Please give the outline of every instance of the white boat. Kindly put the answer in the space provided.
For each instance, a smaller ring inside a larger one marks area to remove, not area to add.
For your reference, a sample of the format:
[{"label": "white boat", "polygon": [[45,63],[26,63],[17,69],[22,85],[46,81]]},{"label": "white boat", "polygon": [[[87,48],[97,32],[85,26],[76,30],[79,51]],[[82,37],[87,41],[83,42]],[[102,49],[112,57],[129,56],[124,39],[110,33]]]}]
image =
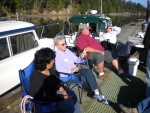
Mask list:
[{"label": "white boat", "polygon": [[47,38],[43,38],[39,39],[35,31],[36,26],[34,24],[26,22],[20,21],[0,21],[0,95],[2,95],[6,93],[6,92],[14,87],[20,83],[19,79],[19,75],[18,73],[19,69],[23,69],[24,68],[33,60],[35,51],[41,48],[42,47],[48,47],[54,50],[54,46],[53,39]]},{"label": "white boat", "polygon": [[[112,25],[112,23],[111,18],[110,18],[106,16],[104,15],[106,14],[97,14],[97,10],[92,10],[91,9],[90,14],[84,14],[72,16],[73,17],[69,18],[70,25],[71,27],[69,28],[72,28],[72,24],[76,24],[81,25],[79,24],[85,23],[90,26],[91,30],[91,34],[94,35],[95,39],[99,40],[101,35],[102,35],[108,25]],[[65,34],[66,42],[68,47],[74,47],[76,46],[75,43],[76,38],[78,33],[78,31],[73,32],[73,30],[71,29],[68,30],[72,32],[71,33],[66,35]],[[78,27],[79,29],[79,26]]]}]

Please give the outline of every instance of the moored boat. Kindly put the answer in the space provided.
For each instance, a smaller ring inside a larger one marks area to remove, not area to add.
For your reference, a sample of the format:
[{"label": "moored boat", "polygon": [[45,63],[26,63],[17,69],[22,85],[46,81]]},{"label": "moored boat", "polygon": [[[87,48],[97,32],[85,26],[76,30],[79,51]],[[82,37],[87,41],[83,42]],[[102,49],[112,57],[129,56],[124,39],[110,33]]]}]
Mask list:
[{"label": "moored boat", "polygon": [[[94,37],[98,40],[99,40],[101,35],[103,34],[105,30],[108,25],[112,25],[112,23],[111,18],[108,17],[104,14],[97,14],[97,10],[91,10],[90,14],[86,14],[76,15],[69,18],[70,26],[71,29],[72,28],[71,26],[73,25],[71,24],[76,24],[80,25],[80,24],[84,23],[90,26],[91,30],[91,34],[95,36]],[[72,29],[67,30],[69,31],[69,34],[67,35],[65,35],[67,46],[71,47],[75,47],[75,40],[78,33],[78,31],[73,32],[73,30]],[[79,31],[79,27],[78,25],[78,29]]]},{"label": "moored boat", "polygon": [[19,84],[20,82],[18,73],[19,69],[23,69],[24,68],[33,60],[35,51],[41,48],[42,47],[48,47],[52,49],[54,49],[53,39],[49,38],[43,38],[39,39],[35,31],[36,26],[34,24],[26,22],[20,21],[0,21],[0,74],[1,72],[0,79],[0,95],[2,95],[12,88]]}]

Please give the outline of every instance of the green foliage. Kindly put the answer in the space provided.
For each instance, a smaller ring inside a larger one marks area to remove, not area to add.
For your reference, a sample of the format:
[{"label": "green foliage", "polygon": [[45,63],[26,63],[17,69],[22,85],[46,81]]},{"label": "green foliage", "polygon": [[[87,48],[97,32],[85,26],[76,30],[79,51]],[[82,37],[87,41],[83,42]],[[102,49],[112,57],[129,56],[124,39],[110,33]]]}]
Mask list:
[{"label": "green foliage", "polygon": [[90,0],[90,2],[88,2],[90,6],[91,11],[92,10],[96,10],[95,9],[99,12],[100,12],[100,0]]},{"label": "green foliage", "polygon": [[[2,9],[2,8],[0,8],[0,12],[0,16],[8,16],[6,14]],[[2,4],[0,2],[0,7],[3,7],[2,6]]]},{"label": "green foliage", "polygon": [[88,1],[86,0],[82,0],[82,2],[80,6],[81,7],[81,11],[79,12],[83,13],[87,12],[90,7],[90,5]]},{"label": "green foliage", "polygon": [[69,6],[70,2],[69,0],[63,0],[64,7],[65,9]]},{"label": "green foliage", "polygon": [[103,13],[107,13],[106,14],[110,13],[115,12],[115,10],[112,4],[113,4],[111,1],[107,0],[106,1],[102,3],[105,5],[103,5],[105,9]]},{"label": "green foliage", "polygon": [[[29,12],[34,9],[38,10],[36,11],[42,13],[44,9],[45,10],[52,11],[54,10],[58,12],[64,8],[66,9],[70,4],[73,8],[75,13],[84,13],[89,11],[90,10],[96,10],[100,13],[101,0],[1,0],[0,5],[0,15],[2,15],[2,13],[15,13],[16,11],[20,12],[22,11]],[[130,2],[132,1],[120,0],[102,0],[103,2],[103,13],[107,13],[106,14],[114,12],[119,13],[125,12],[129,12],[136,13],[140,11],[141,12],[145,12],[146,8],[140,4],[134,3]]]},{"label": "green foliage", "polygon": [[22,8],[22,2],[21,4],[22,0],[15,0],[16,4],[16,9],[18,13],[20,13]]},{"label": "green foliage", "polygon": [[55,9],[54,5],[52,4],[54,4],[52,0],[47,0],[46,7],[47,10],[51,11]]}]

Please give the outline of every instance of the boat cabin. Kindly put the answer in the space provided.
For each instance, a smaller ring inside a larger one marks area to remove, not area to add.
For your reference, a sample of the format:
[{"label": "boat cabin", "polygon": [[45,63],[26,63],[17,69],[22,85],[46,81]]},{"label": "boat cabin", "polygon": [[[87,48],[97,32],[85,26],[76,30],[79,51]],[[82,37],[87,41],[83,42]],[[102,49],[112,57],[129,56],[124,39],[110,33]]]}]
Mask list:
[{"label": "boat cabin", "polygon": [[18,74],[19,69],[23,69],[24,68],[33,60],[35,51],[41,48],[42,47],[49,47],[52,49],[54,49],[53,39],[45,38],[39,39],[35,31],[36,26],[34,24],[26,22],[20,21],[0,21],[0,74],[1,72],[0,79],[0,95],[4,94],[6,92],[20,83],[19,78],[19,72]]},{"label": "boat cabin", "polygon": [[71,27],[70,27],[69,31],[71,31],[71,34],[67,35],[65,35],[66,41],[68,46],[73,46],[74,48],[75,44],[74,46],[74,41],[76,38],[76,34],[77,36],[78,31],[73,32],[72,28],[71,30],[72,26],[72,24],[78,24],[78,29],[79,31],[79,25],[84,23],[90,26],[91,30],[91,34],[94,35],[95,38],[98,39],[99,39],[103,32],[104,32],[108,25],[112,25],[111,19],[108,17],[107,17],[103,14],[83,14],[81,15],[77,15],[73,16],[70,18],[69,19],[70,25]]},{"label": "boat cabin", "polygon": [[88,15],[81,15],[71,16],[73,17],[69,18],[69,22],[72,23],[80,23],[80,24],[84,23],[88,24],[91,28],[91,32],[95,32],[104,31],[106,27],[110,24],[111,24],[111,20],[105,17],[101,17],[103,16],[97,14],[93,15],[89,14],[91,15],[86,14]]}]

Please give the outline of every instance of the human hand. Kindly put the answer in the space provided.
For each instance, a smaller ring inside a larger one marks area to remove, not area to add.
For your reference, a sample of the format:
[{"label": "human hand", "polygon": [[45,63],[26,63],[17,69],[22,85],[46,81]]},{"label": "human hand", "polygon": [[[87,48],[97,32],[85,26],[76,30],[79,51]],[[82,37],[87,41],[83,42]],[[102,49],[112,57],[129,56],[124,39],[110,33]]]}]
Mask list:
[{"label": "human hand", "polygon": [[79,68],[75,67],[71,69],[71,72],[74,73],[79,71]]},{"label": "human hand", "polygon": [[74,100],[72,95],[66,94],[68,95],[64,95],[64,99],[74,101],[76,100]]},{"label": "human hand", "polygon": [[87,52],[86,49],[84,49],[80,56],[82,59],[86,56]]}]

